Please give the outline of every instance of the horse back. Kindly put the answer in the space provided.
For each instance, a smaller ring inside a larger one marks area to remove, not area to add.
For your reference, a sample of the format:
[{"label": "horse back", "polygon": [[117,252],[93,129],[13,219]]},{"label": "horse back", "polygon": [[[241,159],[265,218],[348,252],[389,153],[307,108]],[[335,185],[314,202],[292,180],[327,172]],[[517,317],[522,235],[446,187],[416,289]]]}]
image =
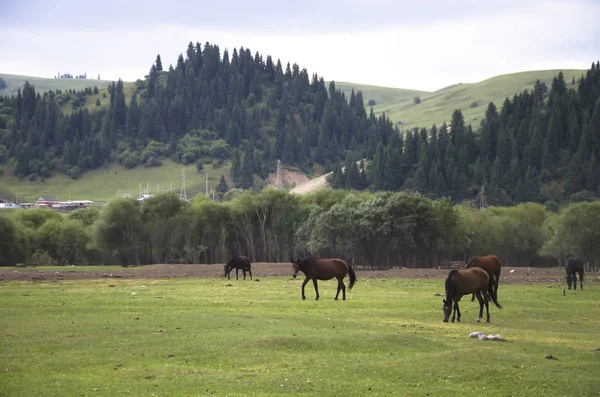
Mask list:
[{"label": "horse back", "polygon": [[452,288],[455,296],[461,296],[472,293],[483,287],[487,287],[489,283],[489,276],[487,272],[481,268],[477,267],[473,267],[466,269],[455,269],[450,272],[447,281],[452,284]]},{"label": "horse back", "polygon": [[305,274],[310,277],[322,280],[328,280],[336,277],[345,276],[348,271],[348,265],[344,260],[337,258],[332,258],[328,259],[322,258],[312,258]]},{"label": "horse back", "polygon": [[494,275],[498,275],[498,279],[501,271],[502,264],[498,257],[494,255],[488,255],[484,256],[476,256],[472,258],[466,266],[465,269],[474,268],[479,268],[485,270],[490,278]]}]

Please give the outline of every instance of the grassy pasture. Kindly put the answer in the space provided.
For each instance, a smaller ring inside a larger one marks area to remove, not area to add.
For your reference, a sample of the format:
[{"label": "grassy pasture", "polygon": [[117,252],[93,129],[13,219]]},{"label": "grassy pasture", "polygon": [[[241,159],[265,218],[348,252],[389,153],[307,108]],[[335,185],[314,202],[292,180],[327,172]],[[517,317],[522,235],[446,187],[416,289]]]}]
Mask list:
[{"label": "grassy pasture", "polygon": [[[288,277],[260,277],[260,282],[211,278],[152,280],[107,279],[47,282],[8,282],[0,284],[0,395],[122,396],[127,395],[303,395],[532,396],[599,395],[597,372],[599,357],[597,331],[600,291],[597,284],[589,280],[583,292],[568,291],[563,297],[556,283],[501,285],[499,299],[506,309],[491,308],[491,325],[474,323],[479,308],[466,297],[462,300],[463,323],[442,323],[442,306],[443,280],[359,278],[347,301],[334,301],[335,282],[319,282],[322,301],[300,300],[301,279],[293,280]],[[467,338],[470,332],[500,333],[506,341],[483,341]],[[315,297],[311,283],[307,287],[307,298]],[[551,354],[559,360],[543,358]]]},{"label": "grassy pasture", "polygon": [[44,92],[58,90],[64,90],[74,89],[78,91],[90,87],[96,86],[100,89],[106,87],[112,83],[112,80],[99,80],[90,78],[86,79],[61,79],[19,75],[5,74],[0,74],[0,77],[6,82],[7,86],[4,90],[0,90],[0,94],[5,95],[9,95],[16,94],[19,88],[22,88],[26,81],[35,87],[36,92]]},{"label": "grassy pasture", "polygon": [[35,201],[40,195],[50,195],[55,196],[60,200],[69,200],[69,194],[72,200],[83,200],[106,201],[114,197],[120,188],[124,193],[131,192],[133,197],[138,197],[140,182],[143,189],[149,188],[152,195],[159,189],[163,191],[172,188],[177,194],[180,190],[181,169],[185,169],[186,179],[186,190],[188,197],[205,192],[206,171],[208,175],[209,188],[217,185],[222,174],[230,183],[230,165],[226,164],[218,168],[213,168],[212,164],[205,164],[204,169],[200,174],[196,169],[195,164],[184,165],[175,163],[169,159],[163,161],[162,166],[147,168],[141,165],[129,170],[115,162],[95,170],[86,171],[82,176],[75,180],[57,173],[45,181],[38,180],[31,182],[25,178],[21,179],[11,175],[6,165],[4,175],[0,175],[0,193],[0,197],[14,198],[15,193],[29,201]]},{"label": "grassy pasture", "polygon": [[[479,126],[489,102],[493,102],[500,111],[506,97],[510,98],[526,89],[531,92],[537,79],[551,87],[552,80],[561,70],[541,70],[522,72],[496,76],[477,83],[460,83],[431,92],[423,92],[399,89],[365,86],[349,83],[336,83],[336,87],[340,88],[349,93],[351,88],[363,90],[363,95],[366,107],[368,99],[376,99],[377,105],[373,108],[376,114],[386,113],[389,118],[396,122],[402,121],[401,128],[425,127],[430,128],[434,123],[440,126],[444,121],[449,123],[454,110],[458,108],[462,111],[466,124],[472,123],[474,128]],[[576,79],[585,74],[585,70],[563,70],[564,77],[567,87],[571,88],[572,77]],[[421,103],[417,105],[412,102],[416,96],[420,97]],[[470,107],[473,102],[477,103],[476,107]]]}]

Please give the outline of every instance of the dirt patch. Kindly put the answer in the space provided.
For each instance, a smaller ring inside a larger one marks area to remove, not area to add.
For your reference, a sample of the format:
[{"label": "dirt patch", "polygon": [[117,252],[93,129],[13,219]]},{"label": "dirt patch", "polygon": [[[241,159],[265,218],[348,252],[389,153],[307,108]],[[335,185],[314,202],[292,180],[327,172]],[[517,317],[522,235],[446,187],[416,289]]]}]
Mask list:
[{"label": "dirt patch", "polygon": [[[222,278],[223,264],[189,264],[185,265],[175,264],[157,264],[137,267],[123,267],[117,266],[108,271],[97,271],[92,268],[88,270],[84,267],[67,267],[63,270],[44,270],[33,268],[22,268],[6,267],[0,268],[0,281],[18,280],[23,281],[44,281],[90,279],[119,279],[159,279],[182,278]],[[565,284],[564,270],[560,268],[518,268],[506,267],[502,269],[501,284],[547,282]],[[419,279],[445,279],[450,270],[427,268],[420,269],[406,268],[394,268],[386,270],[375,270],[367,268],[356,268],[357,278],[386,278],[395,277]],[[253,278],[263,278],[271,276],[292,276],[291,263],[273,263],[257,262],[252,264]],[[600,278],[598,273],[587,273],[585,282],[599,282]],[[236,272],[231,272],[234,280]],[[241,270],[238,277],[242,278]]]}]

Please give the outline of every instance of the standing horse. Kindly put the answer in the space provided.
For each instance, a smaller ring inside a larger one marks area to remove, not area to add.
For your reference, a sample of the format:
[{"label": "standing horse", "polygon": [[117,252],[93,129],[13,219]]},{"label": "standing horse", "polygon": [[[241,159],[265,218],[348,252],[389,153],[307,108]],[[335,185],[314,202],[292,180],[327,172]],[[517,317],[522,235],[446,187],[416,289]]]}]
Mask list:
[{"label": "standing horse", "polygon": [[566,276],[568,287],[570,291],[573,284],[574,289],[577,290],[577,277],[576,273],[579,273],[579,278],[581,290],[583,289],[584,268],[583,263],[579,258],[571,257],[566,260],[565,264]]},{"label": "standing horse", "polygon": [[343,300],[346,300],[346,287],[343,280],[348,273],[350,279],[349,290],[351,290],[356,280],[356,275],[354,269],[344,261],[338,258],[328,259],[309,257],[296,260],[291,259],[293,270],[293,277],[296,278],[299,271],[302,271],[306,277],[302,285],[302,299],[306,300],[305,291],[305,285],[312,279],[316,293],[316,301],[320,298],[317,284],[317,280],[329,280],[335,277],[338,281],[337,292],[335,298],[337,301],[341,289],[343,296]]},{"label": "standing horse", "polygon": [[251,262],[249,258],[245,256],[233,256],[224,266],[224,275],[227,275],[228,279],[230,279],[230,274],[232,269],[236,268],[236,281],[238,278],[238,273],[241,268],[243,275],[244,281],[246,277],[246,269],[249,273],[251,281],[252,279],[251,266]]},{"label": "standing horse", "polygon": [[[494,255],[488,255],[486,256],[474,256],[468,263],[465,268],[468,269],[474,267],[480,268],[486,271],[489,277],[489,285],[488,289],[491,291],[493,290],[497,297],[498,284],[501,272],[502,264],[500,260]],[[475,300],[475,294],[472,294],[471,302]]]},{"label": "standing horse", "polygon": [[[446,299],[443,300],[444,322],[448,322],[449,315],[452,313],[452,322],[455,321],[456,314],[458,314],[457,322],[460,322],[461,315],[458,303],[461,297],[470,293],[474,293],[479,302],[480,308],[477,322],[480,322],[483,312],[483,308],[485,304],[487,317],[486,322],[490,323],[489,307],[488,303],[490,297],[489,284],[489,276],[483,269],[475,268],[463,269],[460,270],[456,269],[450,271],[445,282]],[[491,291],[491,298],[496,306],[501,309],[503,308],[498,302],[495,294]]]}]

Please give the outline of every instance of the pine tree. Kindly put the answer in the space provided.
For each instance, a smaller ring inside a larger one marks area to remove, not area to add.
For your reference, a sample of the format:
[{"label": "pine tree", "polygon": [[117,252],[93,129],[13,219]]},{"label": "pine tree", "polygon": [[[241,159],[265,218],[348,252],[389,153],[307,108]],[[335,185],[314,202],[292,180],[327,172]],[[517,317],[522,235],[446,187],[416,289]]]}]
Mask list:
[{"label": "pine tree", "polygon": [[221,193],[226,193],[229,189],[229,188],[226,182],[224,175],[221,175],[220,181],[219,182],[215,188],[215,191]]},{"label": "pine tree", "polygon": [[161,54],[157,55],[155,63],[155,68],[156,72],[162,72],[163,70],[162,62],[161,59],[160,55]]}]

